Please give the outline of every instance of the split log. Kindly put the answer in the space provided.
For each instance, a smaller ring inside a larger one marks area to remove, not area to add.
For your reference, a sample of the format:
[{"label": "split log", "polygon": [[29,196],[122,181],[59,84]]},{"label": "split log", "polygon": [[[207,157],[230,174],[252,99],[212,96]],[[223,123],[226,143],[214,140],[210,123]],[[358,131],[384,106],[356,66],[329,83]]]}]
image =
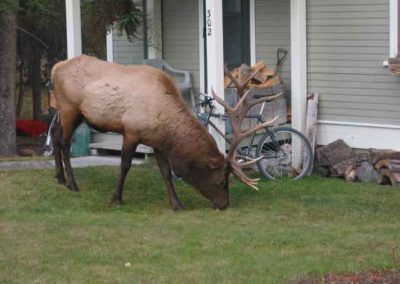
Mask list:
[{"label": "split log", "polygon": [[385,169],[389,169],[389,171],[397,173],[400,173],[400,160],[383,159],[385,160],[380,160],[375,166],[375,168],[379,170],[384,168]]},{"label": "split log", "polygon": [[[227,76],[225,76],[224,79],[224,88],[226,88],[230,86],[232,82],[230,78]],[[235,68],[232,72],[231,70],[232,75],[237,79],[239,75],[239,68]]]},{"label": "split log", "polygon": [[255,72],[251,67],[246,64],[243,63],[239,68],[239,75],[238,80],[239,82],[243,82],[247,79]]},{"label": "split log", "polygon": [[262,62],[264,61],[260,61],[258,62],[254,65],[251,66],[251,68],[255,71],[260,71],[267,67],[266,63]]},{"label": "split log", "polygon": [[357,168],[355,165],[350,165],[345,171],[344,175],[346,180],[346,181],[350,181],[352,182],[356,181],[357,177],[357,176],[356,172]]},{"label": "split log", "polygon": [[382,177],[380,173],[375,169],[373,165],[366,161],[365,161],[361,163],[360,167],[357,168],[356,173],[358,179],[363,182],[372,182],[381,183],[382,181]]},{"label": "split log", "polygon": [[269,79],[262,84],[256,85],[257,88],[266,88],[271,87],[277,85],[281,83],[280,78],[278,76],[274,76],[276,77],[273,77]]},{"label": "split log", "polygon": [[348,168],[355,168],[355,164],[356,165],[354,157],[353,157],[342,161],[341,161],[331,166],[331,171],[335,173],[337,177],[338,176],[345,176],[346,170],[348,170]]},{"label": "split log", "polygon": [[314,167],[313,173],[319,176],[324,177],[328,177],[332,174],[331,173],[329,169],[329,167],[321,166],[316,166],[318,167]]},{"label": "split log", "polygon": [[323,147],[317,149],[315,153],[316,159],[316,165],[327,166],[331,166],[348,159],[353,156],[353,151],[343,140],[339,139]]},{"label": "split log", "polygon": [[400,160],[391,160],[391,164],[390,162],[389,167],[388,169],[393,173],[400,173]]},{"label": "split log", "polygon": [[333,172],[338,176],[343,176],[347,179],[346,175],[350,175],[351,173],[350,172],[355,170],[362,162],[367,161],[368,161],[368,155],[365,153],[359,153],[343,161],[338,162],[338,163],[331,166]]},{"label": "split log", "polygon": [[275,75],[275,70],[271,69],[263,68],[265,69],[263,69],[259,72],[261,73],[268,77],[274,77]]},{"label": "split log", "polygon": [[393,173],[388,169],[381,169],[380,172],[383,178],[381,183],[384,184],[389,184],[393,186],[400,186],[400,173]]},{"label": "split log", "polygon": [[380,160],[389,159],[396,160],[400,160],[400,152],[398,151],[385,150],[385,151],[373,149],[369,149],[369,159],[370,163],[374,165],[380,161]]}]

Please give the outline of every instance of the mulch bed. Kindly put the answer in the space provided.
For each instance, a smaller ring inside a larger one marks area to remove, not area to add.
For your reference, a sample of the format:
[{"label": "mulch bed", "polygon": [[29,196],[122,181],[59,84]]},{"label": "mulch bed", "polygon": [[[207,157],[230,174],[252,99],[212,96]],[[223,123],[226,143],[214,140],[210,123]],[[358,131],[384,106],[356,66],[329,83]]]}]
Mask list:
[{"label": "mulch bed", "polygon": [[21,156],[40,156],[43,154],[44,146],[46,138],[45,136],[30,137],[26,136],[17,136],[17,147],[18,155]]},{"label": "mulch bed", "polygon": [[346,273],[338,275],[330,274],[324,276],[320,278],[315,278],[303,279],[296,282],[296,283],[301,284],[315,284],[319,283],[340,284],[346,284],[369,283],[377,283],[392,284],[396,284],[400,283],[400,270],[386,270],[384,271],[370,270],[365,272],[359,273]]}]

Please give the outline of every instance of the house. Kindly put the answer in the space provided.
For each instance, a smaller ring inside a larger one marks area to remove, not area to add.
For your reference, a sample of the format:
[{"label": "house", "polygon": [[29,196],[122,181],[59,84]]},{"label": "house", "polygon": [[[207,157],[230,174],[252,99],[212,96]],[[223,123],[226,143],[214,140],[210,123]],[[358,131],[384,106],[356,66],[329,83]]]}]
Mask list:
[{"label": "house", "polygon": [[[195,93],[210,93],[211,87],[223,96],[223,67],[225,62],[233,63],[244,62],[252,64],[261,60],[274,65],[277,48],[282,47],[290,51],[281,74],[286,84],[290,87],[292,115],[292,127],[304,131],[307,92],[320,93],[317,144],[324,145],[340,138],[354,148],[400,149],[400,76],[391,75],[386,60],[399,54],[399,20],[400,0],[220,0],[141,0],[147,11],[147,28],[142,41],[132,43],[114,33],[107,35],[108,60],[125,64],[140,64],[146,58],[161,57],[177,69],[188,70],[192,73]],[[79,0],[66,0],[67,12],[69,53],[71,57],[79,53],[80,37]],[[224,148],[224,142],[219,139],[219,146]],[[221,120],[218,125],[222,128],[224,124]]]}]

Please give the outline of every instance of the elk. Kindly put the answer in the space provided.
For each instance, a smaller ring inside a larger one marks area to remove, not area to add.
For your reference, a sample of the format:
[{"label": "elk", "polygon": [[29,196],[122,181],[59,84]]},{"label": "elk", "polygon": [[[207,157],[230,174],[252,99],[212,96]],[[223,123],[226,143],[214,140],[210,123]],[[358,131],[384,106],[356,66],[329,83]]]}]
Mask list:
[{"label": "elk", "polygon": [[236,106],[232,108],[214,93],[215,99],[225,107],[232,122],[234,141],[226,158],[218,149],[216,143],[206,129],[192,114],[169,76],[160,70],[147,66],[124,66],[99,60],[93,57],[82,55],[75,58],[57,63],[52,70],[52,77],[55,97],[59,107],[59,118],[52,132],[57,182],[66,184],[73,191],[79,191],[71,166],[69,153],[72,135],[76,127],[84,120],[96,130],[121,133],[123,137],[120,174],[116,189],[111,201],[116,205],[121,204],[125,178],[131,166],[136,147],[140,143],[150,146],[154,149],[155,157],[165,184],[167,193],[172,209],[179,210],[183,208],[177,196],[172,180],[171,169],[185,181],[191,185],[210,201],[215,209],[226,209],[229,204],[229,174],[232,173],[244,183],[256,189],[257,180],[246,177],[241,168],[256,161],[247,161],[241,164],[237,160],[235,149],[243,138],[273,122],[273,120],[248,130],[241,130],[240,126],[247,111],[255,104],[275,98],[276,96],[254,100],[249,98],[249,92],[242,93],[250,78],[241,84],[228,72],[233,82],[241,93],[241,98]]}]

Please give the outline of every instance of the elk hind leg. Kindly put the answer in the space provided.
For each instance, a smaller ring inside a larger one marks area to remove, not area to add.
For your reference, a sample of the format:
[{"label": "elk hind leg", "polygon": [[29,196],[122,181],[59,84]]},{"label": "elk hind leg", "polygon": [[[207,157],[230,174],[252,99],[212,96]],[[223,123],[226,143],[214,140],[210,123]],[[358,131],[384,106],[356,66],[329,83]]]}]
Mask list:
[{"label": "elk hind leg", "polygon": [[127,173],[128,173],[130,169],[132,164],[132,160],[138,144],[135,140],[131,139],[128,139],[125,135],[123,138],[123,142],[121,154],[121,165],[120,174],[117,186],[114,195],[112,196],[111,203],[117,206],[117,207],[121,205],[122,201],[123,189]]},{"label": "elk hind leg", "polygon": [[61,185],[66,183],[66,179],[65,179],[63,166],[62,159],[61,146],[62,132],[62,128],[60,122],[58,121],[55,125],[51,132],[52,138],[53,148],[53,152],[55,163],[55,168],[56,172],[55,177]]},{"label": "elk hind leg", "polygon": [[70,111],[68,112],[61,112],[62,137],[61,140],[61,147],[63,159],[67,176],[67,186],[71,189],[69,190],[76,192],[80,192],[76,182],[73,172],[70,160],[70,154],[71,142],[72,136],[74,131],[77,127],[83,120],[82,116],[79,112],[75,111]]},{"label": "elk hind leg", "polygon": [[172,175],[170,165],[168,161],[162,153],[158,151],[155,151],[155,156],[162,176],[165,184],[166,186],[166,190],[168,195],[169,201],[171,205],[173,210],[178,211],[183,209],[183,207],[177,196],[172,179]]}]

